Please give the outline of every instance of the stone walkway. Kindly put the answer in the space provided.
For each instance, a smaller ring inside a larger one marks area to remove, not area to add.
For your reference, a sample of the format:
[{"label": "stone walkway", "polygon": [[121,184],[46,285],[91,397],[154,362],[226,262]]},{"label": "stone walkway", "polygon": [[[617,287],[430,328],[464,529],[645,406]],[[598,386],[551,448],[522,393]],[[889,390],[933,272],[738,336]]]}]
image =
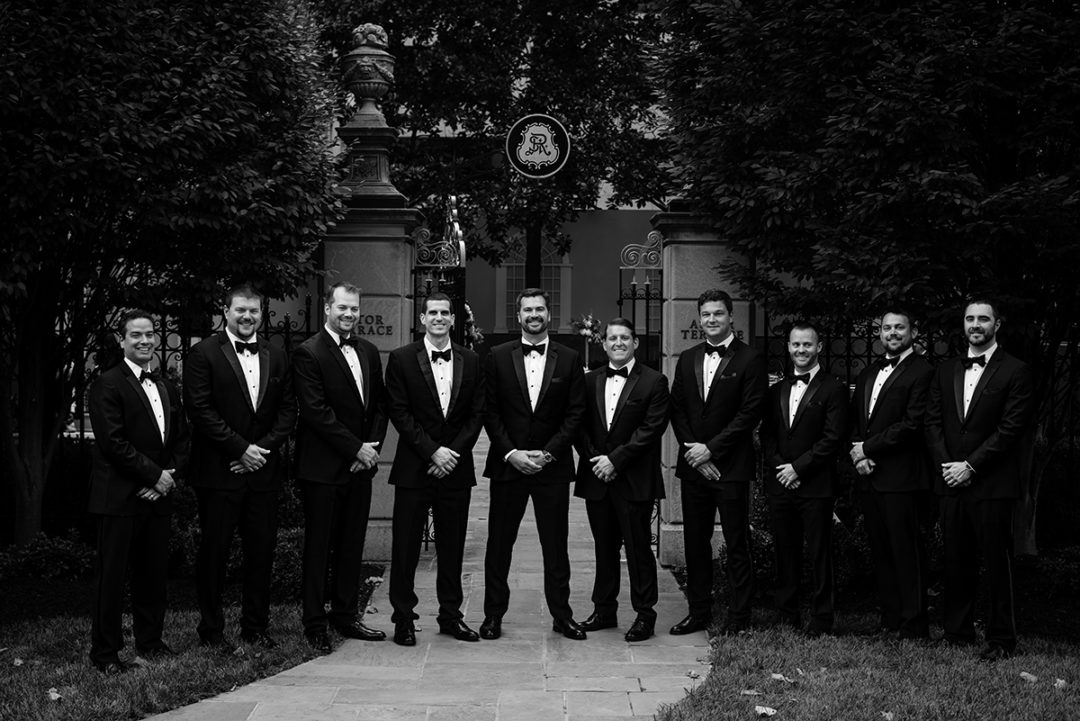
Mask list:
[{"label": "stone walkway", "polygon": [[[670,572],[660,568],[657,635],[645,642],[628,645],[622,636],[633,620],[624,568],[620,600],[620,628],[590,633],[587,641],[572,641],[552,632],[542,592],[542,559],[531,508],[527,511],[514,552],[510,608],[503,621],[503,637],[495,641],[461,642],[437,633],[434,546],[422,555],[416,583],[420,600],[417,645],[407,649],[389,640],[375,643],[347,639],[332,653],[234,691],[153,718],[162,721],[608,721],[652,717],[660,705],[678,701],[707,674],[708,643],[704,632],[679,637],[668,635],[667,629],[686,614],[686,602]],[[488,484],[483,478],[473,494],[464,568],[465,620],[474,630],[482,622],[484,586],[483,558],[487,532]],[[573,567],[571,603],[578,621],[592,613],[590,597],[594,574],[592,542],[583,500],[571,498],[569,551]],[[364,623],[393,634],[385,582],[375,592]],[[479,460],[487,450],[484,436],[475,451]]]}]

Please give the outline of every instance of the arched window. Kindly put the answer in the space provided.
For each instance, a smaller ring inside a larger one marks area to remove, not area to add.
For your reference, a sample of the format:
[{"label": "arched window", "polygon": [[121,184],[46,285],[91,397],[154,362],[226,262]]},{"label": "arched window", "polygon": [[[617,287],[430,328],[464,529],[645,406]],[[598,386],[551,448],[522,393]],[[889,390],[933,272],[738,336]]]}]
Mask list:
[{"label": "arched window", "polygon": [[[551,244],[544,243],[541,252],[541,287],[549,293],[551,300],[550,314],[551,318],[550,329],[556,332],[570,332],[570,309],[572,305],[571,263],[570,254],[559,254]],[[496,313],[495,332],[516,332],[519,328],[517,317],[517,295],[525,287],[525,257],[524,236],[519,234],[510,243],[505,260],[495,271],[496,297],[503,307],[501,312]]]}]

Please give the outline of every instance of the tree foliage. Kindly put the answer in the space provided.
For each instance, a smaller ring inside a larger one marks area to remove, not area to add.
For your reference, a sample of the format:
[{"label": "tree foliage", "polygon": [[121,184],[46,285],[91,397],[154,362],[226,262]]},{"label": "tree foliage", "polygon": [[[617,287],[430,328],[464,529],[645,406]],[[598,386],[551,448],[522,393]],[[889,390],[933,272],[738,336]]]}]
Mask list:
[{"label": "tree foliage", "polygon": [[3,3],[5,52],[0,62],[0,120],[5,128],[0,149],[4,171],[1,225],[5,230],[0,268],[0,438],[5,478],[14,479],[17,541],[32,539],[39,527],[41,494],[52,450],[72,399],[70,381],[91,338],[100,333],[117,306],[181,306],[188,311],[203,311],[226,279],[255,278],[271,294],[292,292],[310,266],[309,256],[338,207],[332,192],[334,166],[328,143],[334,93],[322,72],[317,26],[303,0],[226,0],[211,4],[189,0],[64,0],[42,3]]},{"label": "tree foliage", "polygon": [[1080,263],[1080,55],[1080,10],[1075,3],[1040,0],[1020,2],[785,0],[710,2],[667,1],[668,37],[662,63],[677,190],[715,217],[720,236],[749,262],[724,266],[723,273],[774,312],[818,317],[840,330],[898,299],[924,317],[927,329],[959,331],[959,304],[970,293],[988,293],[1004,301],[1010,348],[1033,364],[1039,379],[1042,441],[1051,446],[1070,432],[1052,412],[1077,351],[1080,289],[1073,276]]},{"label": "tree foliage", "polygon": [[[348,29],[362,22],[374,22],[386,28],[397,63],[395,90],[383,105],[389,123],[400,130],[402,136],[392,154],[394,182],[423,211],[436,229],[441,225],[446,196],[458,196],[470,251],[496,263],[504,257],[516,234],[530,230],[565,249],[570,241],[559,228],[579,212],[599,206],[604,182],[615,190],[610,203],[639,203],[662,200],[662,174],[657,170],[660,147],[654,137],[656,92],[649,80],[659,25],[647,2],[628,0],[582,3],[571,0],[518,0],[501,3],[467,0],[463,2],[358,0],[323,3],[335,31],[330,34],[342,52],[349,46]],[[572,139],[569,163],[555,176],[541,180],[524,179],[507,164],[504,153],[505,135],[517,119],[540,111],[561,120]]]}]

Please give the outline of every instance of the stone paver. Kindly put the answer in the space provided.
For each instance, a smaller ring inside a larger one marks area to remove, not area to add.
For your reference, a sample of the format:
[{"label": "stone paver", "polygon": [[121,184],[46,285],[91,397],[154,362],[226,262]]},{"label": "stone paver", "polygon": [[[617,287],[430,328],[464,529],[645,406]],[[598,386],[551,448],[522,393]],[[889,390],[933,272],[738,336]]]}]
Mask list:
[{"label": "stone paver", "polygon": [[[592,633],[585,642],[572,641],[553,633],[542,591],[542,559],[531,508],[526,513],[515,549],[510,583],[511,599],[500,640],[466,644],[437,633],[434,546],[423,553],[415,581],[420,600],[417,647],[405,648],[386,642],[345,641],[332,653],[226,694],[154,717],[155,721],[460,721],[578,721],[652,718],[659,705],[677,702],[707,674],[708,644],[704,632],[674,638],[666,630],[685,614],[685,601],[670,573],[660,569],[657,637],[631,645],[622,638],[633,619],[625,573],[622,580],[619,628]],[[465,621],[477,629],[483,618],[484,569],[483,560],[487,532],[488,484],[483,478],[473,492],[464,569]],[[583,500],[571,500],[569,548],[573,569],[571,602],[579,622],[592,611],[590,597],[594,573],[591,538]],[[376,590],[364,622],[392,633],[386,582]],[[480,469],[487,447],[484,435],[474,452]]]}]

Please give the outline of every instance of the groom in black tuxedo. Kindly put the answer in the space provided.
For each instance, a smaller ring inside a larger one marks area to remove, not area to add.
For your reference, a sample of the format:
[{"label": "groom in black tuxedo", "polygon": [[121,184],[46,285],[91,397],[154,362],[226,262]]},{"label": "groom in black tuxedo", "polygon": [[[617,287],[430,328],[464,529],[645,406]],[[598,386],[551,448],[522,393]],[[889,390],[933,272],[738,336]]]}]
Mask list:
[{"label": "groom in black tuxedo", "polygon": [[106,676],[123,672],[129,668],[118,656],[123,647],[122,620],[125,576],[130,562],[133,629],[138,661],[174,655],[162,638],[165,611],[171,505],[170,494],[185,471],[189,448],[189,433],[176,386],[148,368],[159,341],[149,314],[135,309],[122,314],[118,328],[123,361],[103,373],[90,388],[88,406],[94,437],[90,490],[89,511],[97,520],[97,552],[90,655],[92,664]]},{"label": "groom in black tuxedo", "polygon": [[[368,627],[360,621],[359,596],[360,573],[371,501],[372,481],[378,467],[378,449],[384,439],[387,426],[385,390],[379,353],[373,344],[355,335],[360,313],[360,290],[351,284],[337,283],[328,290],[325,305],[326,325],[319,333],[305,341],[293,354],[293,377],[299,412],[296,446],[296,475],[301,492],[305,519],[302,585],[302,620],[306,637],[314,649],[325,654],[332,649],[327,632],[328,624],[345,637],[373,641],[385,639],[385,632]],[[324,608],[327,599],[330,603],[329,615]]]},{"label": "groom in black tuxedo", "polygon": [[416,594],[414,584],[425,522],[430,509],[433,515],[437,561],[436,593],[439,605],[437,620],[441,632],[463,641],[479,641],[479,635],[464,623],[461,607],[463,600],[461,575],[472,486],[476,485],[472,450],[482,429],[484,396],[482,371],[477,354],[451,341],[450,333],[455,321],[450,297],[438,292],[425,297],[420,322],[425,329],[424,338],[391,352],[387,365],[386,378],[389,417],[400,435],[389,481],[395,487],[389,596],[395,625],[394,642],[407,646],[415,645]]},{"label": "groom in black tuxedo", "polygon": [[574,472],[571,446],[580,429],[584,414],[584,375],[579,354],[549,339],[549,296],[542,289],[528,288],[519,293],[518,302],[522,338],[492,348],[486,375],[486,427],[491,444],[484,473],[491,480],[489,526],[485,560],[485,618],[480,629],[481,638],[494,639],[501,635],[501,621],[508,608],[510,592],[508,581],[514,543],[528,502],[532,500],[544,562],[544,590],[548,608],[553,618],[553,630],[571,639],[582,640],[587,634],[574,620],[569,602],[571,570],[567,547],[568,536],[569,488]]},{"label": "groom in black tuxedo", "polygon": [[186,358],[183,383],[185,404],[193,429],[191,483],[198,497],[201,534],[196,566],[196,582],[201,616],[198,631],[202,645],[231,648],[224,635],[223,595],[228,554],[235,530],[239,529],[243,558],[240,639],[270,649],[278,644],[269,634],[270,590],[276,535],[276,518],[284,471],[280,451],[294,427],[297,413],[287,353],[256,334],[262,319],[262,295],[250,285],[240,285],[227,291],[223,313],[227,328],[196,345]]},{"label": "groom in black tuxedo", "polygon": [[961,646],[975,642],[975,605],[981,553],[989,587],[989,614],[982,660],[993,661],[1010,656],[1015,651],[1016,639],[1012,578],[1012,518],[1016,500],[1020,498],[1030,470],[1026,467],[1034,414],[1033,380],[1029,367],[999,346],[995,338],[1003,320],[998,302],[976,298],[965,306],[963,325],[968,346],[966,354],[940,364],[931,382],[926,420],[926,435],[935,470],[937,491],[941,496],[941,518],[945,557],[945,587],[943,615],[944,641]]}]

